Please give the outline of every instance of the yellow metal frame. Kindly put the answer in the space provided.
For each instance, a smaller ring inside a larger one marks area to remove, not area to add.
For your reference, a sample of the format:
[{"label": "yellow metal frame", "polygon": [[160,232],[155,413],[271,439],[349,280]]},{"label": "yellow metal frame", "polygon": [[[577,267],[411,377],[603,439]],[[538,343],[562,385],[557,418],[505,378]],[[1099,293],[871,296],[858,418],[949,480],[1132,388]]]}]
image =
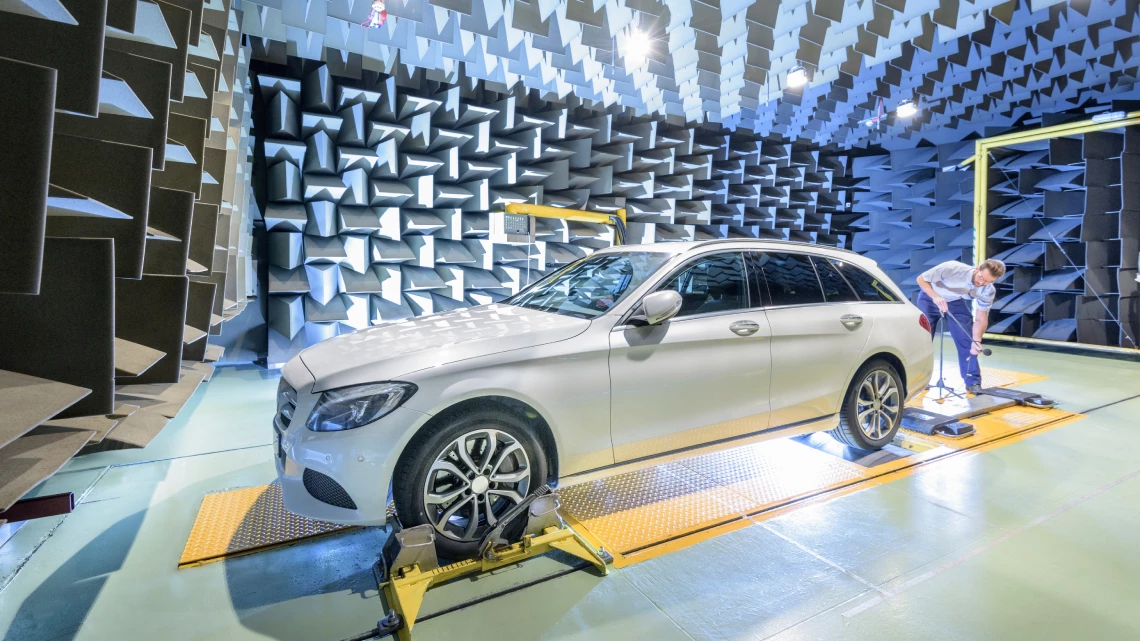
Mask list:
[{"label": "yellow metal frame", "polygon": [[422,571],[415,565],[397,570],[382,587],[389,608],[396,612],[402,624],[394,635],[400,641],[410,641],[413,628],[428,588],[471,574],[487,572],[556,550],[587,561],[594,565],[603,576],[608,574],[608,567],[602,555],[573,529],[565,527],[548,527],[541,535],[524,537],[521,542],[495,549],[489,558],[481,558],[462,561],[428,571]]},{"label": "yellow metal frame", "polygon": [[[505,206],[505,212],[512,214],[530,215],[535,217],[559,219],[571,221],[616,226],[614,219],[615,215],[621,221],[623,227],[626,223],[626,209],[622,208],[616,210],[613,214],[522,203],[510,203]],[[615,244],[623,244],[625,239],[615,236]]]},{"label": "yellow metal frame", "polygon": [[[1140,124],[1140,111],[1127,112],[1124,118],[1102,122],[1088,120],[1038,128],[976,140],[974,155],[961,162],[959,166],[974,165],[975,178],[974,191],[974,245],[975,263],[979,264],[987,258],[986,254],[988,202],[988,190],[989,154],[991,150],[1029,142],[1082,134]],[[1114,353],[1134,354],[1139,350],[1121,347],[1093,345],[986,333],[984,338],[1022,343],[1045,344]]]}]

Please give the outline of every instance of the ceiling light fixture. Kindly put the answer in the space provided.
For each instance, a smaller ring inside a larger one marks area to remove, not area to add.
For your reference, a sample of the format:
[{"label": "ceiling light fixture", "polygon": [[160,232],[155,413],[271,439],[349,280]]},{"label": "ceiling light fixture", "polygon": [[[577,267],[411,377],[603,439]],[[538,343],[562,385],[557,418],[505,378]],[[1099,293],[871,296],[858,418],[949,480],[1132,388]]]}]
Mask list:
[{"label": "ceiling light fixture", "polygon": [[1092,116],[1092,122],[1097,123],[1112,122],[1125,119],[1128,115],[1123,111],[1116,111],[1114,112],[1102,113]]},{"label": "ceiling light fixture", "polygon": [[900,118],[909,118],[913,116],[917,113],[918,109],[914,102],[909,99],[907,99],[900,102],[897,106],[895,111],[895,115]]},{"label": "ceiling light fixture", "polygon": [[632,28],[626,40],[624,55],[628,65],[639,66],[645,61],[648,56],[651,46],[649,37],[645,32],[638,28]]},{"label": "ceiling light fixture", "polygon": [[789,87],[796,88],[804,86],[808,81],[808,77],[806,69],[801,65],[797,65],[790,70],[787,77],[787,84]]}]

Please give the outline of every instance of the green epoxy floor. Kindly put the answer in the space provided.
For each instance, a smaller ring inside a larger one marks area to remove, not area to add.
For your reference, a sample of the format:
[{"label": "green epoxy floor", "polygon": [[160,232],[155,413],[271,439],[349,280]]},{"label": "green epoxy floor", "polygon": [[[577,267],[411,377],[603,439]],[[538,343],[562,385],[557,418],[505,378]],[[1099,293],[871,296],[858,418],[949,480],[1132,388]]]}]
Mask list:
[{"label": "green epoxy floor", "polygon": [[[585,571],[575,572],[418,624],[416,640],[647,639],[1138,639],[1140,501],[1140,397],[1098,409],[1083,420],[993,450],[949,458],[887,485],[822,502],[612,573],[605,580]],[[285,548],[183,570],[175,568],[202,496],[209,491],[267,483],[274,478],[270,433],[276,378],[259,370],[226,368],[199,389],[185,410],[145,449],[94,454],[74,460],[36,492],[74,491],[82,500],[73,515],[29,522],[0,549],[0,634],[7,640],[102,639],[264,639],[338,641],[365,633],[384,612],[369,569],[386,534],[381,528],[362,529]],[[988,365],[1051,376],[1023,388],[1051,395],[1071,411],[1087,410],[1140,394],[1140,364],[996,346]],[[560,559],[539,558],[496,574],[433,589],[424,608],[427,614],[564,570]]]}]

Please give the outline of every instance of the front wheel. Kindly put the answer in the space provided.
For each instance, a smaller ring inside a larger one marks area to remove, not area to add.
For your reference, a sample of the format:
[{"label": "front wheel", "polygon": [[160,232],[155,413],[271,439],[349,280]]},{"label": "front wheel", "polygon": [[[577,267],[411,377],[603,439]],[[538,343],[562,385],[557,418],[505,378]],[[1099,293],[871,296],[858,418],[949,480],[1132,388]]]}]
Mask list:
[{"label": "front wheel", "polygon": [[903,404],[902,384],[898,373],[890,363],[876,359],[864,364],[856,374],[844,399],[840,412],[839,426],[831,431],[832,436],[847,446],[867,450],[878,450],[890,443],[894,437],[901,423]]},{"label": "front wheel", "polygon": [[409,444],[396,469],[393,484],[393,492],[398,516],[405,527],[428,524],[436,530],[436,547],[440,556],[456,559],[476,556],[479,541],[486,531],[497,524],[500,517],[546,482],[546,457],[540,442],[522,419],[498,408],[485,407],[452,417],[442,425],[420,434]]}]

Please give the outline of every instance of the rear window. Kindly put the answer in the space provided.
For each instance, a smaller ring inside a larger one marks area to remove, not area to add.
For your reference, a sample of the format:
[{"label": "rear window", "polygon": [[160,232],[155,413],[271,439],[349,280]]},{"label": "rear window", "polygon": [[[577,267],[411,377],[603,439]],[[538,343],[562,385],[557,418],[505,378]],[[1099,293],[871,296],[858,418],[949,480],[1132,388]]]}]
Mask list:
[{"label": "rear window", "polygon": [[894,302],[899,299],[886,284],[866,271],[850,263],[834,259],[829,259],[830,263],[835,266],[853,288],[862,301],[877,302]]}]

